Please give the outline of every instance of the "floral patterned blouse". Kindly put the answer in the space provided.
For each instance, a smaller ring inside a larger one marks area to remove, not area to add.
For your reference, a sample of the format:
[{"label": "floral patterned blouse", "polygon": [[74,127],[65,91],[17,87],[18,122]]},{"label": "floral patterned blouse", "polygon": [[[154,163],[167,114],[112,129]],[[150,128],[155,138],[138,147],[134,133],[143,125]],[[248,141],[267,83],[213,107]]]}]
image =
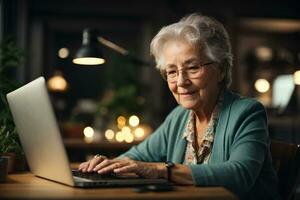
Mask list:
[{"label": "floral patterned blouse", "polygon": [[211,150],[212,150],[215,132],[218,121],[219,115],[219,108],[220,108],[223,101],[223,92],[221,92],[218,102],[214,109],[212,114],[207,128],[204,134],[201,144],[199,144],[199,148],[197,153],[194,147],[195,143],[195,121],[195,114],[192,110],[190,113],[185,131],[183,134],[183,138],[187,140],[187,146],[185,154],[184,164],[188,165],[191,164],[197,164],[204,163],[204,164],[208,163],[211,154]]}]

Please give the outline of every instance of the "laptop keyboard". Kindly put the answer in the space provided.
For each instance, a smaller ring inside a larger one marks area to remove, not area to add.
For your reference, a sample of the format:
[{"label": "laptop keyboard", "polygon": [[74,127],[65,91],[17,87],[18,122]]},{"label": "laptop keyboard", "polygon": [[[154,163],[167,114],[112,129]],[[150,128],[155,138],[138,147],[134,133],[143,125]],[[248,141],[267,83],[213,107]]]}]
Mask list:
[{"label": "laptop keyboard", "polygon": [[115,179],[116,177],[117,176],[113,173],[111,173],[103,175],[99,174],[96,172],[86,172],[84,173],[80,171],[76,170],[72,170],[72,172],[73,176],[87,179],[94,180],[100,180],[111,179]]}]

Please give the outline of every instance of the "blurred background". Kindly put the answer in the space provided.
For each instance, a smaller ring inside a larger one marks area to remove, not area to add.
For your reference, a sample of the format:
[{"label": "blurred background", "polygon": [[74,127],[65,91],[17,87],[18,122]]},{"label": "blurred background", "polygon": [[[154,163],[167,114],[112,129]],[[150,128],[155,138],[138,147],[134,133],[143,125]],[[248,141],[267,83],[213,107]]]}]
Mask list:
[{"label": "blurred background", "polygon": [[[6,72],[5,76],[21,85],[43,75],[46,79],[67,150],[72,161],[82,161],[89,154],[99,153],[115,156],[141,141],[155,130],[176,104],[160,74],[155,68],[154,62],[149,53],[149,45],[152,38],[162,26],[175,22],[188,13],[199,12],[216,18],[224,24],[229,33],[233,47],[234,61],[232,90],[246,96],[256,98],[264,104],[268,113],[270,136],[275,139],[296,143],[300,142],[299,130],[300,90],[300,3],[296,1],[276,1],[254,0],[250,1],[184,0],[154,0],[150,1],[130,0],[112,0],[108,1],[94,0],[0,0],[0,41],[15,41],[17,48],[22,51],[22,62]],[[82,42],[82,32],[87,27],[97,30],[98,35],[128,50],[131,56],[125,56],[105,45],[99,44],[106,62],[101,65],[94,66],[76,65],[72,61]]]}]

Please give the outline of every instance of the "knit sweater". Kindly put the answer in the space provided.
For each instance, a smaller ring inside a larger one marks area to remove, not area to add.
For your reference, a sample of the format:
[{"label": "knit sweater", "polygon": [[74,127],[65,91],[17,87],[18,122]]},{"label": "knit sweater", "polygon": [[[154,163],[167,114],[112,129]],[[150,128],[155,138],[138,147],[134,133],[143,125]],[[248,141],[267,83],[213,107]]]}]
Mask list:
[{"label": "knit sweater", "polygon": [[[270,142],[268,131],[266,112],[260,103],[253,99],[242,97],[227,90],[224,93],[224,101],[221,107],[212,150],[210,159],[207,164],[197,164],[189,165],[192,175],[193,181],[196,186],[222,186],[228,189],[237,195],[240,199],[279,199],[277,188],[277,178],[273,167],[269,148]],[[190,111],[178,105],[167,117],[157,130],[141,143],[133,147],[120,156],[126,156],[136,160],[148,162],[158,162],[171,161],[175,163],[183,163],[187,142],[182,136],[185,129]]]}]

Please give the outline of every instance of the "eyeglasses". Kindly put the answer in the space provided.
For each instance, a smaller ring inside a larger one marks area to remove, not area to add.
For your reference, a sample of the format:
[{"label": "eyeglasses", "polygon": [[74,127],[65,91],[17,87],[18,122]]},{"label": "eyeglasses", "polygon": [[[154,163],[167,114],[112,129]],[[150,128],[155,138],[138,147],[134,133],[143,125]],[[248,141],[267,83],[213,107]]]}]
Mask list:
[{"label": "eyeglasses", "polygon": [[179,75],[180,70],[183,76],[184,75],[189,79],[193,79],[201,77],[203,70],[204,67],[215,63],[213,62],[207,62],[209,63],[201,64],[192,64],[188,66],[184,69],[179,70],[174,68],[175,69],[167,69],[163,71],[161,73],[164,79],[169,82],[174,83],[172,82],[177,82]]}]

